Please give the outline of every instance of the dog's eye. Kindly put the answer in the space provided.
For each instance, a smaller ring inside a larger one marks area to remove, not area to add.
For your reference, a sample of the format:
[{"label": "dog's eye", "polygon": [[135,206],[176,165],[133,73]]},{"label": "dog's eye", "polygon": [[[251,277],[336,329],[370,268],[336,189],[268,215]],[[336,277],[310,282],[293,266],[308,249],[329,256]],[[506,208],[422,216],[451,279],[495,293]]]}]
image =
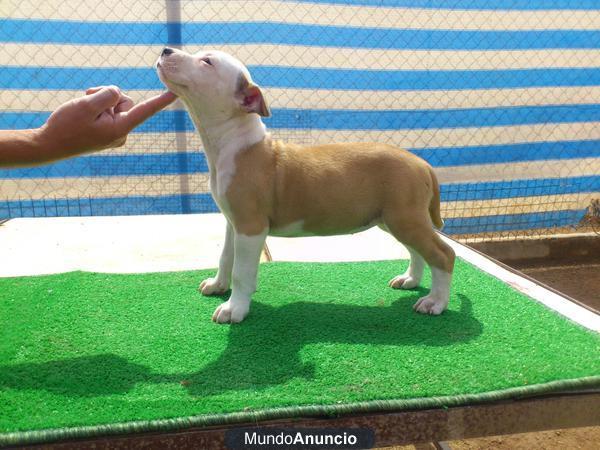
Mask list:
[{"label": "dog's eye", "polygon": [[211,58],[205,57],[200,60],[204,62],[207,64],[212,66],[213,65],[210,59]]}]

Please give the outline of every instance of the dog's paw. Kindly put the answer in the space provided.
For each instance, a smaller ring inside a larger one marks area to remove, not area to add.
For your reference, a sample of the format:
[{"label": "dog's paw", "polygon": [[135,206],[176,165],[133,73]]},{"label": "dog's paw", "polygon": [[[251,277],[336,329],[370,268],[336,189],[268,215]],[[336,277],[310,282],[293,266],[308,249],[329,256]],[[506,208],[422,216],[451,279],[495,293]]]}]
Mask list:
[{"label": "dog's paw", "polygon": [[418,312],[423,314],[438,315],[442,313],[447,308],[448,302],[441,299],[437,298],[431,294],[421,298],[417,301],[413,307],[414,310]]},{"label": "dog's paw", "polygon": [[249,304],[234,304],[229,300],[228,300],[217,307],[212,317],[212,321],[219,323],[238,323],[242,321],[247,315],[249,311]]},{"label": "dog's paw", "polygon": [[421,281],[407,274],[403,274],[395,277],[388,282],[389,286],[395,289],[411,289],[417,287]]},{"label": "dog's paw", "polygon": [[216,278],[209,278],[202,281],[198,287],[198,291],[202,294],[206,296],[224,294],[230,287]]}]

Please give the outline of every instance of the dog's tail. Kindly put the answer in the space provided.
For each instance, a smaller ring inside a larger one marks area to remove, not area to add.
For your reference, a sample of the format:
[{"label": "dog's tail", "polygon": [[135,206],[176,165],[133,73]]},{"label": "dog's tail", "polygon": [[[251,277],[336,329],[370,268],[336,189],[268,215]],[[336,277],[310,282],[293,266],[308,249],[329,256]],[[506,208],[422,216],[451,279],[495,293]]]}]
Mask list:
[{"label": "dog's tail", "polygon": [[429,167],[429,171],[432,183],[432,189],[433,193],[432,198],[430,202],[429,209],[430,216],[433,223],[435,227],[439,230],[443,229],[444,223],[441,217],[440,208],[440,189],[438,181],[435,173],[433,168]]}]

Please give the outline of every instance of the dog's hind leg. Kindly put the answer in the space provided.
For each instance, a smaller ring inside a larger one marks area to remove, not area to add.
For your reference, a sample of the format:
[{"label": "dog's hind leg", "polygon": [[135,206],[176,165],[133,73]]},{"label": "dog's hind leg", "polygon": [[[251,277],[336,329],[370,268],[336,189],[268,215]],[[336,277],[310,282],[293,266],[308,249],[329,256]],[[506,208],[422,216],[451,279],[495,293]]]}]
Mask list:
[{"label": "dog's hind leg", "polygon": [[411,247],[406,247],[410,254],[410,263],[408,268],[404,274],[395,277],[389,281],[389,286],[396,289],[411,289],[419,285],[424,271],[425,261],[421,255]]},{"label": "dog's hind leg", "polygon": [[442,240],[435,232],[426,211],[419,212],[415,211],[411,218],[399,217],[395,214],[384,215],[384,222],[387,228],[392,235],[411,250],[411,266],[413,261],[417,262],[417,258],[413,258],[413,252],[418,253],[430,267],[432,274],[432,288],[428,295],[418,300],[414,307],[417,312],[436,315],[441,313],[447,308],[449,297],[451,280],[455,257],[453,249]]},{"label": "dog's hind leg", "polygon": [[[389,281],[388,285],[393,288],[398,289],[411,289],[418,286],[422,278],[425,265],[425,261],[421,255],[411,247],[405,245],[410,255],[410,261],[408,269],[404,273],[393,278]],[[383,230],[393,235],[385,224],[379,224],[378,226]]]}]

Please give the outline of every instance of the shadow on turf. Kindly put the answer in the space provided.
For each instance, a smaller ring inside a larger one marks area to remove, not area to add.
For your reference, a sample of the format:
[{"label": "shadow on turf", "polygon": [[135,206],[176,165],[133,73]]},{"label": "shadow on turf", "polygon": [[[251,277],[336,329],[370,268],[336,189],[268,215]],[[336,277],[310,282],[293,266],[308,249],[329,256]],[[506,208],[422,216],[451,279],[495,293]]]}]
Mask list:
[{"label": "shadow on turf", "polygon": [[391,306],[364,306],[327,303],[296,302],[280,307],[272,307],[263,303],[254,303],[250,315],[243,324],[230,327],[227,346],[219,358],[196,372],[166,375],[153,373],[148,367],[130,362],[114,353],[59,360],[42,363],[30,363],[0,367],[0,389],[43,390],[67,396],[90,397],[105,395],[126,394],[138,383],[180,383],[193,396],[203,397],[227,391],[262,388],[282,384],[291,379],[299,377],[310,379],[315,377],[315,366],[302,362],[299,351],[307,344],[326,343],[397,346],[445,346],[469,341],[482,333],[483,325],[473,317],[470,298],[459,294],[460,311],[447,311],[441,316],[426,316],[412,312],[412,304],[427,290],[417,289],[420,294],[396,301]]}]

